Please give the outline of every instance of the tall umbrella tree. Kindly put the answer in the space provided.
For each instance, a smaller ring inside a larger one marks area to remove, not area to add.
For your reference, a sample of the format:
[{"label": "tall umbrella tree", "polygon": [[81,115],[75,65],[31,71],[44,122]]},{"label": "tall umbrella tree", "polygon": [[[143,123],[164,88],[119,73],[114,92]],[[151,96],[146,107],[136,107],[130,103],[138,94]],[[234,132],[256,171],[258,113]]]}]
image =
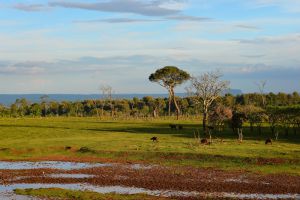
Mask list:
[{"label": "tall umbrella tree", "polygon": [[149,80],[152,82],[156,82],[157,83],[168,90],[169,100],[168,113],[170,117],[171,111],[171,107],[172,101],[174,104],[176,109],[177,119],[179,118],[180,110],[180,109],[176,100],[174,89],[176,86],[180,85],[186,81],[190,79],[190,75],[187,72],[180,69],[174,66],[166,66],[162,68],[157,70],[149,76]]}]

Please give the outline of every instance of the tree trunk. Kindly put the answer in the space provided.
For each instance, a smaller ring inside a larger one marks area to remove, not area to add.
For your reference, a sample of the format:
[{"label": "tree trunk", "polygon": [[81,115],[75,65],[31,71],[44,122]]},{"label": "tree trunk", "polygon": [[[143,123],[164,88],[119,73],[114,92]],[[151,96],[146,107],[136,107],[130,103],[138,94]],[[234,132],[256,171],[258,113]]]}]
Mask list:
[{"label": "tree trunk", "polygon": [[239,137],[239,141],[242,142],[243,141],[243,137],[242,128],[239,128],[237,129]]},{"label": "tree trunk", "polygon": [[111,112],[111,116],[113,119],[114,115],[114,106],[112,102],[110,104]]},{"label": "tree trunk", "polygon": [[153,110],[153,117],[156,118],[157,116],[157,110],[156,106]]},{"label": "tree trunk", "polygon": [[176,100],[175,94],[173,89],[171,90],[174,104],[176,108],[177,120],[179,119],[180,110]]},{"label": "tree trunk", "polygon": [[46,117],[47,112],[46,103],[44,106],[44,111],[43,116]]},{"label": "tree trunk", "polygon": [[169,93],[168,104],[168,115],[170,118],[171,114],[171,103],[172,95],[169,89]]},{"label": "tree trunk", "polygon": [[275,133],[275,140],[277,141],[278,140],[279,132],[277,130]]},{"label": "tree trunk", "polygon": [[77,118],[78,116],[78,105],[76,105],[76,109],[75,114]]},{"label": "tree trunk", "polygon": [[240,131],[241,137],[241,141],[243,141],[243,131],[242,127]]},{"label": "tree trunk", "polygon": [[96,100],[93,101],[96,111],[97,118],[99,118],[99,112],[97,107],[97,103]]},{"label": "tree trunk", "polygon": [[203,115],[203,130],[206,134],[207,119],[207,111],[204,110]]},{"label": "tree trunk", "polygon": [[96,108],[96,113],[98,119],[99,117],[99,112],[97,106]]}]

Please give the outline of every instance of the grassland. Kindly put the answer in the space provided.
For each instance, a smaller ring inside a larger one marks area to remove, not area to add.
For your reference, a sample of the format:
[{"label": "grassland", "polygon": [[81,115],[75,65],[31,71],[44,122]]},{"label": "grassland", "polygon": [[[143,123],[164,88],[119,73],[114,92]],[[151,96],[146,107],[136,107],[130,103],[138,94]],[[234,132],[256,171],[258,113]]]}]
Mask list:
[{"label": "grassland", "polygon": [[[194,138],[193,130],[201,128],[199,119],[175,121],[171,119],[141,120],[134,119],[102,120],[94,118],[0,118],[0,160],[72,160],[122,162],[135,162],[152,163],[166,165],[179,165],[199,167],[209,167],[232,170],[246,170],[255,172],[270,173],[290,173],[300,175],[300,135],[291,134],[286,137],[280,134],[280,140],[273,143],[273,145],[264,145],[265,138],[270,136],[270,132],[268,127],[264,127],[262,135],[244,130],[244,143],[238,143],[235,136],[230,130],[214,133],[214,137],[223,138],[223,143],[219,139],[215,139],[212,145],[199,145]],[[171,123],[178,123],[184,126],[184,130],[171,130],[168,125]],[[158,136],[159,143],[154,143],[149,139],[153,136]],[[77,151],[82,147],[86,147],[87,151],[83,152]],[[72,148],[70,150],[65,150],[66,145]]]},{"label": "grassland", "polygon": [[17,189],[16,188],[15,193],[21,195],[26,195],[44,198],[59,199],[72,200],[76,199],[77,200],[141,200],[139,199],[148,200],[164,200],[167,198],[150,196],[142,194],[128,195],[124,195],[112,193],[106,194],[102,194],[94,192],[84,191],[78,191],[68,190],[56,188],[49,188],[47,189]]}]

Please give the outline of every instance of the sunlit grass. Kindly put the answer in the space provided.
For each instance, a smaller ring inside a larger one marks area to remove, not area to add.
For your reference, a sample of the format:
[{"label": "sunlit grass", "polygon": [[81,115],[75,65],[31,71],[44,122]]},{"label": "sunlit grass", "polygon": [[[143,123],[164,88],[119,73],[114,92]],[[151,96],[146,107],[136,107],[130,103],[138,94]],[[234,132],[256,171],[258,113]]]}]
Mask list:
[{"label": "sunlit grass", "polygon": [[[196,142],[193,132],[197,129],[201,130],[200,119],[174,121],[170,119],[142,120],[136,119],[100,120],[96,118],[26,118],[20,119],[6,118],[0,120],[0,158],[13,160],[28,159],[59,156],[82,157],[108,158],[112,160],[119,160],[138,161],[171,165],[190,165],[198,167],[215,167],[225,169],[240,169],[254,171],[261,171],[267,173],[295,173],[300,174],[300,151],[299,136],[292,133],[287,137],[280,135],[280,140],[273,142],[273,145],[264,145],[264,139],[271,136],[268,126],[264,129],[262,135],[255,133],[252,134],[245,130],[245,139],[242,144],[237,141],[235,136],[230,129],[222,132],[217,132],[213,134],[214,138],[213,145],[201,145]],[[294,161],[274,164],[270,163],[257,164],[257,158],[276,158],[292,160]],[[183,124],[184,130],[172,130],[168,127],[170,123]],[[94,151],[90,153],[79,153],[75,151],[82,147],[87,147]],[[159,143],[154,143],[149,139],[153,136],[158,136]],[[65,151],[66,146],[72,147],[73,151]],[[200,137],[205,137],[202,133]],[[223,142],[219,141],[222,137]]]}]

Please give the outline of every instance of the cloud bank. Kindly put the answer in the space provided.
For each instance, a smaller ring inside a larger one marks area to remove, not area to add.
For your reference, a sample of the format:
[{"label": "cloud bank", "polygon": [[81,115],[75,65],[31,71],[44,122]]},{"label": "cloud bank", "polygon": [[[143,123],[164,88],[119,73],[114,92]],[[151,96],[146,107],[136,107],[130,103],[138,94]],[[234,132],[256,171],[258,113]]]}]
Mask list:
[{"label": "cloud bank", "polygon": [[[88,10],[104,12],[126,13],[130,13],[142,15],[147,16],[164,16],[178,14],[181,10],[177,8],[172,7],[172,4],[177,4],[183,2],[182,0],[168,0],[170,1],[162,0],[149,1],[127,0],[110,0],[110,1],[90,3],[86,2],[59,1],[55,1],[49,2],[49,6],[55,7],[72,8]],[[165,6],[167,5],[171,5],[171,7]]]},{"label": "cloud bank", "polygon": [[12,7],[18,10],[29,12],[33,12],[44,11],[49,10],[49,7],[43,4],[28,4],[18,3],[20,4],[16,4]]}]

